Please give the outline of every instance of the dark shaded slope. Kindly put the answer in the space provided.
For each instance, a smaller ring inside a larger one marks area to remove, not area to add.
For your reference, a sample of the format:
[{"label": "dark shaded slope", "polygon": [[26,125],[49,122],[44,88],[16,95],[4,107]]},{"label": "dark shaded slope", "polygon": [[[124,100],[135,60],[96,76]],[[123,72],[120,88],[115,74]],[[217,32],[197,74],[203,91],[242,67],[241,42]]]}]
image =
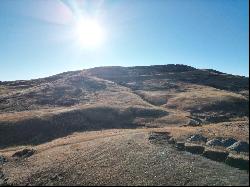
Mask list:
[{"label": "dark shaded slope", "polygon": [[111,129],[114,128],[136,128],[138,124],[135,121],[136,118],[156,118],[164,116],[168,114],[167,112],[161,110],[145,108],[140,108],[130,107],[125,109],[115,108],[100,106],[96,106],[87,108],[70,110],[56,114],[43,116],[44,117],[36,117],[32,116],[28,119],[21,120],[16,122],[4,121],[0,121],[0,148],[19,145],[30,144],[34,145],[43,143],[58,138],[66,136],[74,132],[79,132],[93,130]]},{"label": "dark shaded slope", "polygon": [[93,75],[98,77],[116,82],[121,84],[125,84],[131,81],[136,81],[147,80],[152,79],[153,76],[156,79],[169,79],[173,81],[179,81],[196,84],[209,86],[220,89],[229,91],[238,92],[244,90],[249,90],[249,78],[241,76],[237,76],[226,74],[213,70],[202,70],[196,69],[192,67],[184,65],[178,65],[171,64],[167,65],[148,66],[130,67],[103,67],[95,68],[87,70],[88,74]]}]

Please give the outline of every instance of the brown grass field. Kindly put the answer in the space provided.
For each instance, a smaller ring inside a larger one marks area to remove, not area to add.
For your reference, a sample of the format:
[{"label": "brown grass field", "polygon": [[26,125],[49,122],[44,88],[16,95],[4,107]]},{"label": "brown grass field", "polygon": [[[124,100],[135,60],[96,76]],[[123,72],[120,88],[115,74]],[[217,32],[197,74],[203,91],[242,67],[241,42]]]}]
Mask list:
[{"label": "brown grass field", "polygon": [[[118,67],[103,67],[73,72],[67,72],[46,78],[23,81],[0,82],[0,185],[249,185],[249,171],[229,166],[224,163],[211,160],[204,157],[177,150],[174,146],[164,142],[159,144],[152,143],[149,139],[152,132],[161,132],[169,135],[177,142],[184,142],[192,135],[199,134],[209,139],[218,138],[231,138],[249,143],[249,78],[230,75],[210,70],[201,70],[182,65],[165,65],[167,66],[133,67],[128,68]],[[16,158],[11,155],[25,149],[34,150],[34,154],[24,157]],[[244,153],[228,152],[237,156],[249,162],[249,153]],[[223,147],[214,147],[219,151],[228,151]],[[7,160],[1,163],[1,156]]]}]

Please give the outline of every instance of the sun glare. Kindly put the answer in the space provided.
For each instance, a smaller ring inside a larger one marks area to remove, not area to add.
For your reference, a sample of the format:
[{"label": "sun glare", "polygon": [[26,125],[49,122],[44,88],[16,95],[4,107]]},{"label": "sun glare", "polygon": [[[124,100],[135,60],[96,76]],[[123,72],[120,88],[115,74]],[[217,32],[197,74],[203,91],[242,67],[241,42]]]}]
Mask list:
[{"label": "sun glare", "polygon": [[103,29],[99,23],[96,20],[92,19],[81,19],[77,21],[75,25],[75,36],[77,41],[82,47],[89,48],[94,48],[98,47],[103,43],[104,39],[104,33]]}]

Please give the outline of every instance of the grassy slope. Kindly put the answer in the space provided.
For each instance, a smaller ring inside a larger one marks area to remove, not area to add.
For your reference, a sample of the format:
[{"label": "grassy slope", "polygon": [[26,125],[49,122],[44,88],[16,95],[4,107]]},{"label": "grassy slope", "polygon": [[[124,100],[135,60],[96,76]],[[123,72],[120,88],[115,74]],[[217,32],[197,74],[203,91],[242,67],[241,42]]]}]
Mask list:
[{"label": "grassy slope", "polygon": [[[46,78],[27,81],[1,82],[0,87],[0,139],[1,143],[0,147],[33,142],[34,144],[44,142],[55,138],[64,136],[76,131],[94,130],[110,128],[118,128],[142,126],[151,127],[160,127],[172,125],[183,125],[188,124],[191,118],[196,119],[205,123],[229,121],[242,120],[247,120],[249,114],[248,79],[243,77],[233,76],[210,70],[199,70],[183,65],[168,65],[166,66],[136,67],[127,68],[119,67],[94,68],[88,70],[72,72],[67,72]],[[24,132],[21,137],[19,131]]]},{"label": "grassy slope", "polygon": [[0,147],[27,144],[27,143],[38,144],[60,137],[66,136],[74,132],[90,130],[97,130],[111,128],[134,128],[144,121],[151,121],[155,118],[161,117],[169,113],[165,110],[160,109],[146,102],[138,96],[132,93],[130,89],[105,80],[94,77],[84,75],[81,71],[80,73],[72,74],[56,77],[50,82],[42,80],[38,80],[39,84],[34,81],[12,82],[5,85],[5,88],[11,90],[6,94],[2,94],[1,98],[2,102],[0,104],[2,108],[0,116]]},{"label": "grassy slope", "polygon": [[108,130],[102,131],[79,133],[74,134],[66,138],[61,138],[48,143],[33,147],[37,150],[36,154],[29,158],[21,160],[15,160],[10,157],[17,149],[5,150],[4,154],[10,161],[3,168],[4,175],[9,178],[8,183],[16,185],[248,185],[249,176],[247,172],[232,168],[222,163],[215,162],[196,155],[191,155],[184,152],[179,152],[169,146],[152,145],[147,141],[149,129],[138,129],[132,130],[125,129],[123,130]]},{"label": "grassy slope", "polygon": [[[170,131],[175,138],[181,140],[192,134],[200,133],[210,138],[219,137],[233,137],[240,140],[248,141],[249,137],[248,107],[249,101],[248,78],[233,76],[210,70],[198,70],[190,67],[169,65],[165,66],[141,67],[125,68],[120,67],[98,68],[82,71],[64,73],[43,79],[27,81],[0,82],[0,155],[6,156],[10,161],[4,165],[0,165],[0,169],[8,179],[8,184],[67,185],[73,184],[86,185],[102,184],[153,185],[159,184],[172,185],[248,185],[249,176],[245,172],[196,156],[192,156],[177,152],[169,147],[160,147],[147,143],[148,131],[156,130],[151,127],[161,127],[158,131]],[[34,156],[23,160],[15,160],[10,156],[18,150],[30,145],[37,151]],[[212,123],[201,127],[179,127],[189,123],[190,118],[200,119],[205,123]],[[141,126],[150,127],[141,129]],[[221,122],[216,124],[210,122]]]},{"label": "grassy slope", "polygon": [[168,109],[174,109],[186,114],[188,111],[190,117],[194,117],[205,123],[228,121],[234,118],[240,118],[244,119],[249,116],[249,79],[245,77],[235,76],[221,73],[216,71],[208,70],[200,70],[185,66],[179,66],[167,65],[165,66],[139,67],[125,68],[119,67],[99,68],[91,69],[86,72],[87,74],[99,77],[113,81],[121,85],[131,88],[135,94],[140,96],[151,104],[164,107]]}]

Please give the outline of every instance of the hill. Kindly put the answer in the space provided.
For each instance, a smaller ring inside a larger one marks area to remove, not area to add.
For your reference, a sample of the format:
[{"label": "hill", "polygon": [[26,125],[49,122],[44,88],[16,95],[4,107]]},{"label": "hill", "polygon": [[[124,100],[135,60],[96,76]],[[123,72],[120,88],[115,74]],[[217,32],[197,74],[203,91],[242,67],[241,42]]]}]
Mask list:
[{"label": "hill", "polygon": [[[100,67],[78,71],[67,72],[41,79],[0,82],[0,153],[11,160],[5,166],[1,166],[4,174],[9,176],[9,184],[73,184],[74,179],[66,172],[68,167],[72,169],[77,162],[73,161],[63,165],[65,173],[61,174],[63,179],[58,176],[52,181],[46,173],[38,171],[59,172],[60,164],[68,159],[78,159],[91,165],[81,166],[90,170],[90,177],[86,178],[87,174],[82,173],[78,174],[85,177],[85,181],[77,176],[79,184],[93,184],[92,177],[97,174],[98,169],[91,170],[91,166],[99,161],[89,160],[82,157],[82,151],[93,150],[93,154],[102,155],[100,162],[105,165],[104,161],[109,154],[112,159],[119,159],[109,152],[117,149],[131,152],[125,160],[129,157],[136,158],[138,153],[154,156],[164,150],[147,143],[148,132],[155,131],[168,132],[177,141],[183,141],[190,136],[197,133],[212,139],[217,137],[224,138],[233,138],[237,140],[249,142],[249,78],[240,76],[236,76],[209,69],[198,69],[184,65],[165,65],[130,67]],[[177,178],[166,183],[162,175],[158,183],[153,179],[139,183],[135,183],[135,176],[120,178],[120,184],[175,184],[174,182],[179,180],[179,184],[196,184],[193,174],[189,182]],[[25,147],[31,146],[38,152],[23,162],[34,169],[34,177],[28,170],[18,165],[24,161],[12,159],[11,155]],[[188,167],[189,157],[176,152],[167,146],[166,154],[175,155],[184,161],[183,167]],[[115,184],[116,179],[108,179],[104,173],[100,173],[96,184]],[[213,172],[212,168],[215,164],[216,171],[223,173],[228,169],[211,162],[212,166],[206,173],[209,175]],[[46,153],[57,159],[53,165],[44,157]],[[117,160],[119,171],[125,175],[123,165],[129,162],[122,163]],[[161,162],[165,165],[170,163],[161,160],[148,158],[149,162]],[[145,177],[137,167],[136,174],[142,181]],[[150,176],[160,172],[165,168],[160,167],[151,172]],[[99,138],[104,141],[108,138],[107,146],[97,143]],[[90,148],[85,147],[86,142],[85,135],[89,142],[94,145]],[[141,162],[148,161],[143,159],[136,161],[138,167],[142,167]],[[203,184],[211,184],[216,181],[202,180]],[[65,157],[60,157],[58,153],[69,151]],[[203,170],[200,165],[194,164],[194,169]],[[224,175],[228,176],[237,171],[233,169]],[[209,162],[198,157],[199,162],[209,164]],[[240,181],[222,183],[217,184],[236,184]],[[183,177],[184,173],[179,170],[174,170]],[[177,168],[181,168],[180,163],[176,161]],[[22,170],[27,171],[18,178]],[[125,170],[133,170],[132,165]],[[197,175],[197,177],[204,178],[203,174]],[[142,145],[146,150],[138,149]],[[126,146],[131,143],[131,149]],[[111,163],[107,160],[109,169]],[[245,176],[244,172],[238,175]],[[135,141],[141,142],[139,146]],[[98,151],[98,146],[102,147]],[[91,151],[87,155],[92,155]],[[46,163],[43,167],[42,162]],[[116,132],[120,133],[116,136]]]}]

